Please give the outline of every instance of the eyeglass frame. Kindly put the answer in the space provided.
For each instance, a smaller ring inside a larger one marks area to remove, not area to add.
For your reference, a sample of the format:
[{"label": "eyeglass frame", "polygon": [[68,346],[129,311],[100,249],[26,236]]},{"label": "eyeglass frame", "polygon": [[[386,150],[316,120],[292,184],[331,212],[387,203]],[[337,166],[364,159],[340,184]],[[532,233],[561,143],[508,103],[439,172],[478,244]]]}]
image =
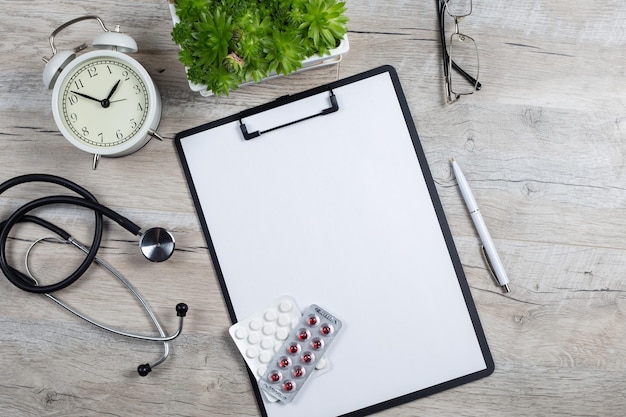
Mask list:
[{"label": "eyeglass frame", "polygon": [[[448,8],[448,0],[436,0],[438,5],[440,28],[440,34],[445,82],[446,88],[446,98],[448,103],[452,103],[458,100],[461,95],[467,95],[471,94],[475,91],[479,91],[483,85],[477,80],[479,74],[477,70],[477,78],[471,76],[454,62],[450,57],[447,46],[445,32],[445,12],[454,19],[455,27],[455,32],[450,36],[451,43],[454,36],[462,36],[469,39],[476,44],[473,38],[459,32],[458,22],[461,18],[469,16],[472,12],[474,3],[470,0],[470,9],[467,14],[458,16],[451,14]],[[457,93],[451,90],[451,76],[450,74],[453,69],[474,86],[474,90],[468,93]],[[478,52],[476,57],[478,65]]]}]

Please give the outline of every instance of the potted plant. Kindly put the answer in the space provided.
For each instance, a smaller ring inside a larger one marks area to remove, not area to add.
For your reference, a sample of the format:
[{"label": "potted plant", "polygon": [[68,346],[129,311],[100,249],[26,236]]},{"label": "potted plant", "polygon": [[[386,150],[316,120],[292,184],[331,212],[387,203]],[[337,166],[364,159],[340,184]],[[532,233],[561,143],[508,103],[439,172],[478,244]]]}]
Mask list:
[{"label": "potted plant", "polygon": [[338,56],[347,51],[347,21],[345,2],[334,0],[170,0],[170,6],[173,13],[174,25],[171,35],[173,40],[180,48],[179,59],[186,69],[190,85],[206,89],[214,94],[223,95],[243,84],[254,82],[276,75],[286,75],[302,68],[322,61],[329,56]]}]

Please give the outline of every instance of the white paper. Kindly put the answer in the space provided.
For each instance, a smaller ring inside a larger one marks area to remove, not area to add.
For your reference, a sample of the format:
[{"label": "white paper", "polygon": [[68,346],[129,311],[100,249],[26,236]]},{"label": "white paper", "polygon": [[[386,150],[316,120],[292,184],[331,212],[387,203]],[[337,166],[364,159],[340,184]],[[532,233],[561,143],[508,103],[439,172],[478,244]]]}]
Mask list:
[{"label": "white paper", "polygon": [[[328,353],[334,368],[325,375],[311,379],[292,404],[265,404],[269,417],[341,415],[485,369],[485,363],[436,214],[389,73],[383,73],[334,89],[340,111],[283,128],[244,142],[237,121],[184,138],[182,146],[236,315],[243,318],[282,294],[292,295],[303,308],[315,302],[343,320],[344,328]],[[250,131],[301,116],[302,110],[310,107],[312,113],[328,106],[328,92],[245,119]]]}]

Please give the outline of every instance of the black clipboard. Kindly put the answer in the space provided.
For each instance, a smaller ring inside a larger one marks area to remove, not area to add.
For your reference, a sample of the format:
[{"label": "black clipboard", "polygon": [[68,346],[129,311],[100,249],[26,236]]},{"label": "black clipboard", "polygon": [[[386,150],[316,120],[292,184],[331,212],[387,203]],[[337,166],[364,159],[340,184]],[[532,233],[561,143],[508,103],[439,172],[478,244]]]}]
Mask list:
[{"label": "black clipboard", "polygon": [[345,326],[328,355],[333,365],[331,371],[307,381],[307,386],[290,405],[264,401],[252,374],[251,379],[263,417],[339,415],[363,416],[482,378],[493,373],[494,364],[419,138],[397,75],[392,67],[384,66],[263,105],[177,134],[175,143],[233,324],[284,294],[293,296],[302,309],[315,302],[338,316]]}]

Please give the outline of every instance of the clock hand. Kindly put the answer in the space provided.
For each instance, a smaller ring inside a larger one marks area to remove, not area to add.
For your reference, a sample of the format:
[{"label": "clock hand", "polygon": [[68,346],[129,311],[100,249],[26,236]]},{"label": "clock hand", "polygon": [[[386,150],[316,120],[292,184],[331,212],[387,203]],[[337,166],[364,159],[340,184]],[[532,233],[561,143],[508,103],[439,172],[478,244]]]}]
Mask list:
[{"label": "clock hand", "polygon": [[110,100],[109,100],[116,90],[121,80],[118,80],[113,87],[106,98],[102,99],[103,100],[98,100],[103,108],[108,108],[110,105]]},{"label": "clock hand", "polygon": [[114,93],[117,89],[121,80],[118,80],[113,87],[106,99],[106,100],[110,100],[110,99]]},{"label": "clock hand", "polygon": [[110,99],[114,93],[117,89],[121,80],[118,80],[113,87],[106,98],[100,101],[102,107],[104,108],[108,108],[110,105],[111,104]]},{"label": "clock hand", "polygon": [[96,101],[100,103],[102,101],[100,100],[85,94],[78,92],[74,91],[70,91],[73,93],[80,96],[91,100]]}]

